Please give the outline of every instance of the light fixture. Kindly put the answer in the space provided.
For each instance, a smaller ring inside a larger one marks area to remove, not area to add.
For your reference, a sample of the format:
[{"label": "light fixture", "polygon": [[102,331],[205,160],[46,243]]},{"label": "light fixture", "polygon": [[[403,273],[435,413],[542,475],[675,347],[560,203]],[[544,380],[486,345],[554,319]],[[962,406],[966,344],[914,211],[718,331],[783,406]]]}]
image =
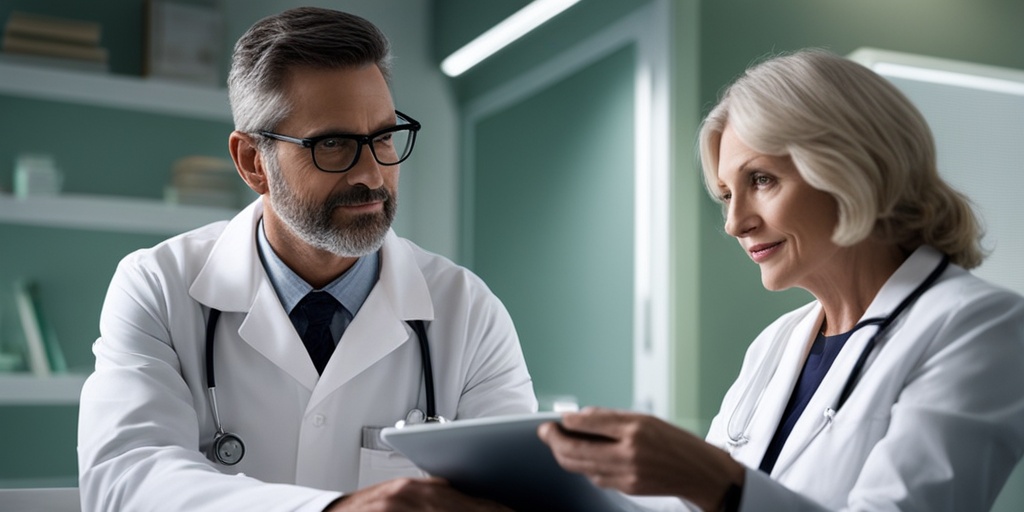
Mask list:
[{"label": "light fixture", "polygon": [[988,66],[984,65],[870,48],[861,48],[849,54],[849,58],[866,66],[882,76],[931,83],[1024,96],[1024,73],[1018,70]]},{"label": "light fixture", "polygon": [[499,50],[575,4],[581,0],[535,0],[450,55],[441,62],[441,69],[447,76],[454,77],[460,75]]}]

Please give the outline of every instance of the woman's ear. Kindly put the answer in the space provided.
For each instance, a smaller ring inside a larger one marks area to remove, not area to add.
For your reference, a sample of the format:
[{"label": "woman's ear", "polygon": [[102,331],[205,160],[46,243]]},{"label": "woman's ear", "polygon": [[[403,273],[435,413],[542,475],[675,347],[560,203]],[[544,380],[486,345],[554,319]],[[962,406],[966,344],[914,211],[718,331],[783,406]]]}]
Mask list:
[{"label": "woman's ear", "polygon": [[269,192],[267,178],[261,152],[258,149],[251,135],[235,130],[229,137],[229,151],[239,174],[249,187],[259,195],[263,195]]}]

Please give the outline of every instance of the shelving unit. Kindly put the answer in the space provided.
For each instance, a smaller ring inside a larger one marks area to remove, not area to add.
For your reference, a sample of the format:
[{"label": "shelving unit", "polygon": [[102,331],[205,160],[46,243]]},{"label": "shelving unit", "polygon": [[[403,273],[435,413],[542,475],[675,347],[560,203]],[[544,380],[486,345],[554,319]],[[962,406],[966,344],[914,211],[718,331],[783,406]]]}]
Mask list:
[{"label": "shelving unit", "polygon": [[145,234],[174,235],[215,221],[229,219],[237,212],[233,209],[186,205],[178,205],[156,200],[109,196],[59,195],[50,197],[15,198],[10,196],[0,196],[0,224],[12,224],[122,232]]},{"label": "shelving unit", "polygon": [[[0,95],[127,110],[164,116],[230,123],[232,119],[226,90],[191,84],[89,71],[73,70],[0,60]],[[215,221],[229,219],[236,213],[236,209],[174,204],[156,199],[62,194],[50,197],[17,198],[9,195],[0,195],[0,224],[159,235],[174,235]],[[86,374],[60,374],[43,378],[27,373],[0,373],[0,406],[23,405],[77,405]]]},{"label": "shelving unit", "polygon": [[74,405],[78,403],[82,387],[87,377],[85,374],[64,374],[41,378],[28,373],[8,373],[0,375],[0,406],[23,405]]},{"label": "shelving unit", "polygon": [[188,118],[230,122],[232,118],[226,90],[190,84],[95,72],[69,70],[0,61],[0,94],[53,101],[63,101],[77,104],[116,108]]}]

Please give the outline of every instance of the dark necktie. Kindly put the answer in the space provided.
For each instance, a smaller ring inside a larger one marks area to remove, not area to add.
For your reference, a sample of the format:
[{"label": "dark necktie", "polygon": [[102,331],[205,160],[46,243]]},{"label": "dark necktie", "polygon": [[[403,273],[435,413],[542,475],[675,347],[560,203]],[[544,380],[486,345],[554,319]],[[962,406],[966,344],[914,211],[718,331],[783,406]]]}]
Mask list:
[{"label": "dark necktie", "polygon": [[330,325],[334,315],[340,305],[330,293],[313,291],[309,293],[298,303],[297,307],[305,316],[307,320],[307,326],[302,337],[305,346],[318,373],[322,374],[335,348],[335,343],[330,331]]}]

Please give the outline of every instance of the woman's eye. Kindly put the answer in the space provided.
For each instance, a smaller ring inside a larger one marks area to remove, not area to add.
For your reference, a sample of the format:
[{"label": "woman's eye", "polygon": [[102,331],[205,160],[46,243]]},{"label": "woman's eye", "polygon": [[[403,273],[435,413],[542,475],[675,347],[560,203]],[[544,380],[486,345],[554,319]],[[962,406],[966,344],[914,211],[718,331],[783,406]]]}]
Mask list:
[{"label": "woman's eye", "polygon": [[751,178],[752,184],[758,187],[762,187],[770,185],[774,181],[770,176],[762,174],[754,174]]}]

